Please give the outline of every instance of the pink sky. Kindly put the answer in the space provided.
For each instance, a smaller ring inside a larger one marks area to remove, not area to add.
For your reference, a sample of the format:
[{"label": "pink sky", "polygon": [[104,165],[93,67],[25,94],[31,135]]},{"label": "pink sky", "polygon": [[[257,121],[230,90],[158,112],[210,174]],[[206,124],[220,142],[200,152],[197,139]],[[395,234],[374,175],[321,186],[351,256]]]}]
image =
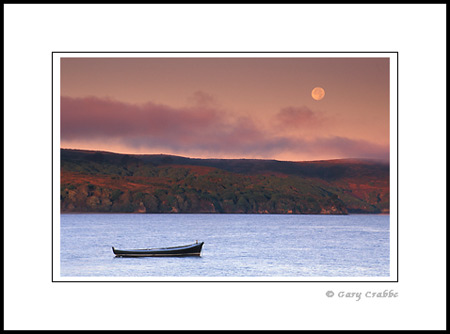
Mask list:
[{"label": "pink sky", "polygon": [[[389,159],[389,58],[61,58],[61,147],[110,151],[124,153],[161,153],[203,158],[255,158],[299,161],[344,158],[366,158]],[[325,88],[326,96],[317,102],[310,95],[315,86]]]}]

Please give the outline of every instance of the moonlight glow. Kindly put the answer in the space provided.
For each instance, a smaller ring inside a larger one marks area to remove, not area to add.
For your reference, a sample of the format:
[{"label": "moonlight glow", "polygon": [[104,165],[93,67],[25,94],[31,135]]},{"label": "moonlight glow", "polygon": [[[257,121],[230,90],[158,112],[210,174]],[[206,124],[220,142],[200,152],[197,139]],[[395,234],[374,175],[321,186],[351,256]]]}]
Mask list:
[{"label": "moonlight glow", "polygon": [[311,96],[312,94],[313,99],[318,100],[320,100],[324,98],[325,94],[325,90],[323,88],[319,87],[315,87],[312,91]]}]

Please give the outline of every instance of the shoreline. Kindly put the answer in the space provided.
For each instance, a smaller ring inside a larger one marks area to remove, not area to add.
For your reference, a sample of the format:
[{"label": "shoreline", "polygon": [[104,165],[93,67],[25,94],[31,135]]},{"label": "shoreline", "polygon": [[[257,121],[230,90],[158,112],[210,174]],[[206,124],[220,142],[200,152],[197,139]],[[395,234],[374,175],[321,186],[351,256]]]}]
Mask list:
[{"label": "shoreline", "polygon": [[275,215],[298,216],[338,216],[361,215],[385,215],[389,216],[391,213],[359,213],[337,214],[323,214],[319,213],[315,214],[311,213],[304,214],[298,213],[225,213],[203,212],[194,213],[190,212],[189,213],[171,212],[153,212],[149,213],[135,212],[60,212],[60,216],[61,215],[95,214],[101,215],[106,214],[134,215],[162,215],[160,214],[169,215]]}]

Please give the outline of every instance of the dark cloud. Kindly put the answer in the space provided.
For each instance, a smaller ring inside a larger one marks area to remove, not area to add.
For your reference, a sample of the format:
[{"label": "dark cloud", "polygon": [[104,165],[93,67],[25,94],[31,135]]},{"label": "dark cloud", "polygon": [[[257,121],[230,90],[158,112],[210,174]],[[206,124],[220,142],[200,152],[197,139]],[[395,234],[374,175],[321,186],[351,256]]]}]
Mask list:
[{"label": "dark cloud", "polygon": [[193,106],[197,107],[208,108],[218,108],[219,104],[215,97],[210,94],[207,93],[202,91],[196,91],[192,96],[188,98],[189,103]]},{"label": "dark cloud", "polygon": [[[247,157],[261,156],[265,157],[276,156],[282,153],[288,153],[299,156],[316,156],[374,158],[388,158],[389,149],[369,142],[339,137],[332,137],[307,140],[263,128],[254,119],[247,117],[232,117],[214,107],[213,99],[208,95],[200,92],[194,95],[194,103],[191,107],[177,108],[150,102],[144,105],[130,104],[108,99],[102,99],[94,97],[80,98],[61,97],[61,141],[67,143],[71,141],[118,142],[131,148],[144,148],[151,152],[155,149],[165,149],[168,153],[187,154],[203,152],[211,156],[220,156],[227,155]],[[280,122],[290,123],[294,119],[304,123],[320,121],[315,114],[307,108],[285,108],[277,115]]]},{"label": "dark cloud", "polygon": [[292,127],[299,128],[303,127],[318,126],[322,124],[324,120],[322,116],[315,112],[304,106],[302,107],[288,107],[281,109],[279,113],[275,115],[276,121],[278,126],[291,128]]},{"label": "dark cloud", "polygon": [[125,139],[134,137],[157,138],[175,136],[191,136],[202,131],[206,131],[212,126],[216,126],[222,122],[220,113],[212,109],[202,107],[178,109],[164,105],[156,104],[150,102],[143,105],[134,105],[108,99],[101,99],[94,97],[78,98],[61,97],[61,138],[70,140],[81,136],[86,139],[91,139],[113,137]]}]

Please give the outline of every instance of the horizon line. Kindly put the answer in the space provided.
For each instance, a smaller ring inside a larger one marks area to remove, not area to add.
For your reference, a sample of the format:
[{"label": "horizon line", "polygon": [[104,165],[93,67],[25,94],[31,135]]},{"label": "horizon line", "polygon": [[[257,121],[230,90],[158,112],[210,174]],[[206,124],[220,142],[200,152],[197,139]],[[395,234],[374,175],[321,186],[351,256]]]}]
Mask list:
[{"label": "horizon line", "polygon": [[85,151],[83,152],[97,152],[102,153],[122,155],[145,156],[170,156],[184,158],[188,159],[203,160],[254,160],[269,161],[292,162],[296,163],[299,162],[311,162],[334,161],[349,161],[354,160],[365,161],[369,161],[386,163],[390,164],[390,159],[374,158],[355,157],[339,158],[321,159],[313,160],[282,160],[271,158],[218,158],[214,157],[204,158],[186,156],[182,155],[163,153],[129,153],[112,151],[100,150],[87,149],[73,148],[68,148],[60,147],[60,150]]}]

